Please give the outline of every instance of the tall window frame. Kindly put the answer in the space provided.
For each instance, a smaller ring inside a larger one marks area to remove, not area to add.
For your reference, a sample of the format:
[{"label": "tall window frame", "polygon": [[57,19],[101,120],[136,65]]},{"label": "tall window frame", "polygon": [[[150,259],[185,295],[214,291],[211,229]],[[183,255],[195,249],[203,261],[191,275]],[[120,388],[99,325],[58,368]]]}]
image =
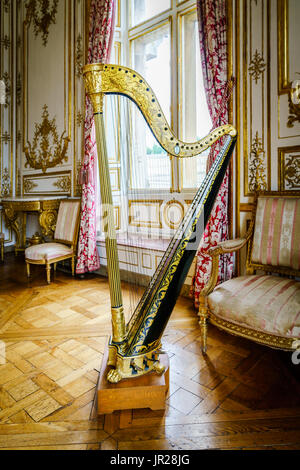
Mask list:
[{"label": "tall window frame", "polygon": [[[133,41],[149,32],[162,26],[169,22],[171,34],[170,44],[171,72],[170,93],[171,97],[170,106],[170,125],[177,136],[185,141],[185,137],[184,126],[185,128],[184,114],[185,92],[183,80],[183,59],[184,53],[183,34],[185,19],[192,14],[197,21],[197,12],[196,1],[188,0],[181,1],[175,0],[170,0],[170,7],[158,13],[152,17],[133,25],[131,21],[133,14],[132,10],[134,2],[139,0],[126,0],[127,12],[127,28],[125,35],[127,41],[126,48],[126,65],[132,68],[132,47]],[[185,161],[171,156],[166,156],[170,161],[170,185],[169,189],[161,189],[159,192],[183,193],[192,194],[202,181],[198,180],[196,184],[188,185],[184,180]],[[206,159],[206,155],[202,155],[194,158],[202,160],[202,179],[205,175]],[[204,136],[210,131],[211,125],[211,121],[204,133],[187,138],[187,141],[199,138]],[[202,95],[202,106],[207,109],[205,114],[210,120],[206,102],[203,83]],[[135,189],[135,191],[146,194],[157,193],[157,189]],[[195,53],[195,60],[198,53],[197,59],[201,67],[200,53],[199,48]],[[197,42],[198,40],[198,29],[197,31]],[[141,72],[137,67],[137,72]]]}]

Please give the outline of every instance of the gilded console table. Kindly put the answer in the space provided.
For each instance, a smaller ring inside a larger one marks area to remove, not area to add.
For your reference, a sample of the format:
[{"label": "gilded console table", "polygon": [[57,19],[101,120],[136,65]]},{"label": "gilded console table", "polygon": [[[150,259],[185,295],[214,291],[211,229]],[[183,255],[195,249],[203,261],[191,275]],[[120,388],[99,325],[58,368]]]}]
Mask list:
[{"label": "gilded console table", "polygon": [[24,251],[26,247],[26,233],[27,213],[37,212],[39,216],[39,223],[41,227],[42,235],[45,237],[53,235],[57,218],[57,213],[60,201],[63,197],[58,198],[56,197],[42,197],[38,198],[36,197],[32,198],[28,197],[19,197],[15,198],[3,198],[1,202],[4,215],[7,226],[15,232],[16,238],[15,252],[16,254],[20,251]]}]

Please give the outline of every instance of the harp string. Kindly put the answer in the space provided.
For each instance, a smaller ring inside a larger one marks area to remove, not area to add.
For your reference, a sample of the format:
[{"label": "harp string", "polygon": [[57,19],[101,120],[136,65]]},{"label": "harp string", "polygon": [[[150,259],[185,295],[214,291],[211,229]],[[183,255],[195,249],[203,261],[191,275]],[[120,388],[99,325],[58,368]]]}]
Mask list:
[{"label": "harp string", "polygon": [[[195,197],[190,206],[180,226],[176,231],[167,248],[156,271],[144,292],[144,293],[137,307],[129,321],[127,326],[127,330],[131,328],[139,314],[143,306],[148,303],[154,294],[153,289],[156,286],[155,292],[159,289],[160,282],[169,266],[171,260],[176,252],[176,250],[181,241],[183,235],[187,229],[193,214],[195,211],[199,210],[199,206],[204,201],[201,201],[204,188],[209,186],[214,177],[216,169],[218,165],[218,159],[217,157],[212,166],[207,179],[203,181],[198,190]],[[228,137],[227,142],[217,156],[224,153],[226,148],[230,142],[230,138]]]}]

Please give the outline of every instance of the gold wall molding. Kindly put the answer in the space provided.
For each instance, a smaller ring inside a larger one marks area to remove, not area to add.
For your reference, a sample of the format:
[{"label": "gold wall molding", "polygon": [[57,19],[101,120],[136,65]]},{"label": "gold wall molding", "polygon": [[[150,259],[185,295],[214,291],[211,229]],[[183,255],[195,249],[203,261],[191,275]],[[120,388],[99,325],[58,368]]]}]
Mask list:
[{"label": "gold wall molding", "polygon": [[[138,200],[128,200],[129,215],[128,220],[129,225],[137,227],[154,228],[162,228],[161,215],[161,206],[164,200]],[[142,208],[146,208],[147,214],[147,219],[142,219],[140,215]],[[150,213],[151,207],[155,212],[155,220],[151,219]],[[137,211],[138,206],[142,207]]]},{"label": "gold wall molding", "polygon": [[[184,216],[185,210],[183,204],[179,201],[175,199],[173,199],[169,201],[164,205],[163,214],[164,221],[169,228],[173,229],[177,229],[182,221]],[[174,210],[175,206],[179,212],[180,210],[180,217],[179,217],[177,222],[171,219],[170,215],[171,217],[172,211],[170,214],[170,211]]]},{"label": "gold wall molding", "polygon": [[[286,124],[288,128],[292,128],[296,122],[300,122],[300,92],[298,83],[294,86],[293,78],[290,75],[290,58],[289,29],[289,0],[278,0],[278,23],[277,27],[278,35],[278,95],[288,94],[288,102],[289,116]],[[292,74],[295,78],[294,71]],[[297,72],[296,75],[300,75]]]},{"label": "gold wall molding", "polygon": [[35,169],[41,169],[45,173],[47,169],[51,168],[63,163],[68,158],[66,154],[70,140],[68,137],[64,137],[65,131],[62,132],[60,139],[58,136],[55,117],[51,120],[49,120],[49,114],[47,105],[44,104],[42,116],[43,119],[41,124],[35,124],[35,130],[32,145],[29,141],[28,144],[24,149],[27,161],[25,165]]},{"label": "gold wall molding", "polygon": [[290,88],[289,71],[289,54],[288,33],[289,21],[288,0],[277,0],[277,9],[278,7],[277,16],[278,44],[278,94],[280,95],[289,92]]},{"label": "gold wall molding", "polygon": [[49,29],[51,24],[55,24],[56,20],[57,8],[58,4],[58,0],[28,0],[25,6],[26,10],[26,17],[25,21],[28,26],[32,23],[33,25],[35,37],[41,34],[43,45],[46,46],[48,41]]}]

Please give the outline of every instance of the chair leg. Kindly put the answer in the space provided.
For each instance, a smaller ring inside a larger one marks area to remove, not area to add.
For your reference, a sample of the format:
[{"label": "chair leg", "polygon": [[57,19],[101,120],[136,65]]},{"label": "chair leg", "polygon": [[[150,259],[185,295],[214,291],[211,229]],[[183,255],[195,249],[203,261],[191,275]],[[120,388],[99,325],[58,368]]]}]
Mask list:
[{"label": "chair leg", "polygon": [[50,264],[46,264],[47,281],[47,282],[49,285],[51,281],[50,279],[51,267],[51,265]]},{"label": "chair leg", "polygon": [[27,277],[30,278],[30,265],[27,261],[26,263],[27,271]]},{"label": "chair leg", "polygon": [[1,245],[1,260],[4,261],[4,243],[2,240]]},{"label": "chair leg", "polygon": [[198,312],[199,317],[199,321],[201,337],[201,349],[203,354],[206,354],[207,350],[207,321],[209,316],[208,309],[206,305],[202,304],[199,308],[199,314]]},{"label": "chair leg", "polygon": [[53,267],[54,269],[54,273],[56,273],[57,263],[54,263]]},{"label": "chair leg", "polygon": [[74,278],[75,274],[75,258],[73,255],[72,260],[72,275]]}]

